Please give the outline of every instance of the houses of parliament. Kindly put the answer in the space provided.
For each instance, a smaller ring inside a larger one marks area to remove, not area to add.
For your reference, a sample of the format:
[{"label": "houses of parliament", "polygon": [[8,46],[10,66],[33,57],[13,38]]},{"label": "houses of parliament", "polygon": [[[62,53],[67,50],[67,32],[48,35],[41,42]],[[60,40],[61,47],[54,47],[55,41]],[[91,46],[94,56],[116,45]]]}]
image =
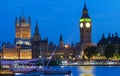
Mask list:
[{"label": "houses of parliament", "polygon": [[48,42],[48,38],[42,39],[40,34],[39,31],[38,22],[36,22],[36,24],[33,36],[31,36],[31,20],[29,16],[27,19],[24,16],[16,17],[15,22],[15,30],[16,28],[15,35],[14,44],[6,43],[2,43],[2,50],[0,52],[0,58],[3,59],[31,59],[45,57],[50,57],[54,50],[56,50],[54,55],[53,58],[57,59],[68,58],[72,58],[80,54],[82,50],[83,52],[85,48],[92,45],[92,37],[91,33],[92,29],[92,21],[89,15],[88,14],[88,10],[86,6],[86,4],[84,4],[84,6],[83,10],[82,15],[79,22],[80,36],[80,42],[76,43],[75,45],[72,43],[68,45],[64,44],[64,40],[61,33],[59,40],[59,45],[56,45],[52,42]]}]

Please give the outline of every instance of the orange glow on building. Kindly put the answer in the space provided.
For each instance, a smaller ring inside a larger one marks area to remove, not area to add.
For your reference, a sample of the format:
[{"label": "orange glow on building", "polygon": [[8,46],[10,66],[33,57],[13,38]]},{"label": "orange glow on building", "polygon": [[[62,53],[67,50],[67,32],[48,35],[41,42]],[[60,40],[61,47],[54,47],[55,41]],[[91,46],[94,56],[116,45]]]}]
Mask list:
[{"label": "orange glow on building", "polygon": [[[13,45],[4,45],[3,48],[3,50],[1,54],[1,59],[32,59],[32,56],[31,49],[21,49],[21,46],[17,46],[13,47]],[[9,48],[9,46],[10,46],[10,47]]]},{"label": "orange glow on building", "polygon": [[16,38],[25,38],[29,39],[31,36],[30,23],[30,16],[28,19],[28,24],[25,17],[20,17],[20,22],[18,22],[18,18],[16,18]]},{"label": "orange glow on building", "polygon": [[23,50],[23,48],[20,52],[20,59],[32,59],[32,56],[31,49]]}]

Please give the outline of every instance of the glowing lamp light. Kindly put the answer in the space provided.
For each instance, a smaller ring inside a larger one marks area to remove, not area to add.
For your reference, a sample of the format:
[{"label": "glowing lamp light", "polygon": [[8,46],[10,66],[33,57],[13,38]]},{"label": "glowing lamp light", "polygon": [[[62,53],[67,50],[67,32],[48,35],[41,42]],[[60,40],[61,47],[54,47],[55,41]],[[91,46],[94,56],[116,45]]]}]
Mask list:
[{"label": "glowing lamp light", "polygon": [[19,44],[23,44],[23,43],[20,39]]},{"label": "glowing lamp light", "polygon": [[69,59],[71,59],[71,56],[69,56]]},{"label": "glowing lamp light", "polygon": [[63,58],[63,56],[60,57]]},{"label": "glowing lamp light", "polygon": [[65,44],[65,48],[68,48],[70,46],[66,45]]},{"label": "glowing lamp light", "polygon": [[38,57],[41,58],[41,56]]},{"label": "glowing lamp light", "polygon": [[52,56],[51,56],[47,59],[52,59]]},{"label": "glowing lamp light", "polygon": [[30,43],[29,42],[25,42],[26,45],[30,45]]}]

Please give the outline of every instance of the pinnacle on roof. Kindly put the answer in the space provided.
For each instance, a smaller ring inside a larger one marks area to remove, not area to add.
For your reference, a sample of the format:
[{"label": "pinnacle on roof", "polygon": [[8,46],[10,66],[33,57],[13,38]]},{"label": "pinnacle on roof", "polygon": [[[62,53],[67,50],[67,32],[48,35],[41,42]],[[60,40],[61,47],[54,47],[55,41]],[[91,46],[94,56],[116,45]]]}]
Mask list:
[{"label": "pinnacle on roof", "polygon": [[41,40],[41,38],[39,33],[38,24],[36,20],[36,23],[35,32],[33,37],[36,41],[37,38],[37,40]]},{"label": "pinnacle on roof", "polygon": [[60,41],[59,39],[60,42],[63,41],[62,34],[60,36]]},{"label": "pinnacle on roof", "polygon": [[88,14],[88,10],[86,6],[86,2],[84,5],[82,16],[81,18],[90,18]]},{"label": "pinnacle on roof", "polygon": [[34,35],[39,35],[38,23],[36,22],[35,32]]}]

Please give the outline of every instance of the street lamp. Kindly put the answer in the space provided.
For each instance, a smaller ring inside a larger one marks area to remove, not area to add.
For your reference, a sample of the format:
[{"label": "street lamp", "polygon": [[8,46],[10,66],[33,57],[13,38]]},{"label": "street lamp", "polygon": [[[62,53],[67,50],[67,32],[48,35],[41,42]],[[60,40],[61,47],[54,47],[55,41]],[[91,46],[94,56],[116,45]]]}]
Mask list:
[{"label": "street lamp", "polygon": [[41,56],[38,57],[41,58]]},{"label": "street lamp", "polygon": [[61,56],[61,59],[63,59],[63,56]]},{"label": "street lamp", "polygon": [[73,57],[69,56],[69,60],[70,59]]},{"label": "street lamp", "polygon": [[69,46],[70,45],[65,45],[65,48],[68,48]]}]

